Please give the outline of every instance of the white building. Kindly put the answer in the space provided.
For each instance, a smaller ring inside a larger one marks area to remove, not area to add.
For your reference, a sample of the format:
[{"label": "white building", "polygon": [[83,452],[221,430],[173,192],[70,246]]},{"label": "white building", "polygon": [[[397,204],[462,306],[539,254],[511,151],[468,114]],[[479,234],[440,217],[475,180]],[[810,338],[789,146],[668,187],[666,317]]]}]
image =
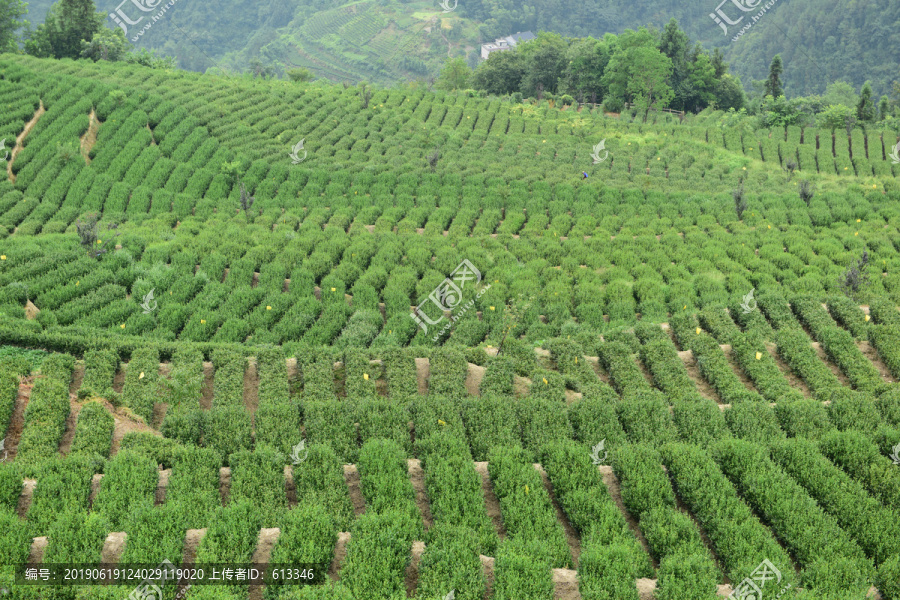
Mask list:
[{"label": "white building", "polygon": [[497,39],[493,42],[481,45],[481,57],[486,60],[491,52],[508,50],[514,48],[517,44],[535,39],[537,38],[531,31],[519,32],[512,35]]}]

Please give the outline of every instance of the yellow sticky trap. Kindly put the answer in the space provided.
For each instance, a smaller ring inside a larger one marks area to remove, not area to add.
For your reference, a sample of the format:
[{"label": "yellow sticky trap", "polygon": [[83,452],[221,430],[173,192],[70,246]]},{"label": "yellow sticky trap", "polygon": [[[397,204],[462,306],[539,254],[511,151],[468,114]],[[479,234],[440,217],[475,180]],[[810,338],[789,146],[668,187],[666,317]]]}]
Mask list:
[{"label": "yellow sticky trap", "polygon": [[495,307],[493,306],[491,306],[489,307],[491,311],[495,311]]},{"label": "yellow sticky trap", "polygon": [[762,354],[762,353],[758,351],[755,356],[756,358],[756,360],[761,360]]},{"label": "yellow sticky trap", "polygon": [[700,327],[697,327],[696,329],[696,333],[698,336],[701,332],[702,331]]},{"label": "yellow sticky trap", "polygon": [[526,483],[525,487],[525,491],[526,495],[528,495],[530,490],[529,491],[529,487]]},{"label": "yellow sticky trap", "polygon": [[6,255],[0,255],[0,260],[6,260]]},{"label": "yellow sticky trap", "polygon": [[205,324],[206,322],[206,320],[205,319],[201,319],[201,324]]},{"label": "yellow sticky trap", "polygon": [[121,330],[122,329],[125,329],[125,325],[124,323],[120,325]]},{"label": "yellow sticky trap", "polygon": [[870,320],[870,315],[865,315],[865,317],[864,317],[866,322],[869,322]]},{"label": "yellow sticky trap", "polygon": [[364,373],[363,376],[364,380],[368,381],[369,379],[369,375],[368,373]]},{"label": "yellow sticky trap", "polygon": [[272,310],[272,307],[267,305],[266,310]]},{"label": "yellow sticky trap", "polygon": [[332,287],[331,290],[332,292],[336,292],[336,288],[334,287]]},{"label": "yellow sticky trap", "polygon": [[542,378],[543,382],[548,385],[549,385],[549,383],[547,379],[546,378]]},{"label": "yellow sticky trap", "polygon": [[144,378],[145,377],[145,373],[143,372],[141,372],[138,378],[139,380]]},{"label": "yellow sticky trap", "polygon": [[440,419],[438,420],[438,424],[442,426],[446,426],[446,422]]}]

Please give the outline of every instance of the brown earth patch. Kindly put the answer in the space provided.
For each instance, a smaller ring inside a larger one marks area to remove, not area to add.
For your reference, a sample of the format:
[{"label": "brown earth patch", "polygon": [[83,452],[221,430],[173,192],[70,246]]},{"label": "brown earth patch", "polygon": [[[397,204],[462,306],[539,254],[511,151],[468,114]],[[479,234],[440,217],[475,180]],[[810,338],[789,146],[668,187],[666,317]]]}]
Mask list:
[{"label": "brown earth patch", "polygon": [[546,472],[540,464],[534,462],[533,467],[537,470],[541,477],[543,485],[549,496],[557,516],[557,519],[564,529],[571,556],[575,565],[577,565],[580,555],[580,540],[577,532],[569,521],[565,513],[560,506],[553,490],[553,486]]},{"label": "brown earth patch", "polygon": [[[267,564],[271,556],[273,550],[281,533],[279,528],[264,528],[260,530],[256,549],[252,558],[251,562],[257,564]],[[251,585],[249,589],[249,600],[263,600],[263,585]]]},{"label": "brown earth patch", "polygon": [[83,361],[76,361],[69,389],[70,396],[76,395],[82,384],[85,372],[85,365]]},{"label": "brown earth patch", "polygon": [[852,387],[849,380],[840,368],[831,361],[826,352],[819,342],[811,342],[811,345],[816,352],[820,360],[822,360],[826,365],[838,379],[843,386]]},{"label": "brown earth patch", "polygon": [[736,362],[733,353],[732,346],[725,344],[719,344],[732,370],[745,387],[747,389],[753,391],[757,391],[752,381],[740,367]]},{"label": "brown earth patch", "polygon": [[636,580],[636,586],[640,600],[655,600],[656,580],[654,579],[640,578]]},{"label": "brown earth patch", "polygon": [[130,432],[140,432],[149,433],[161,437],[160,433],[144,422],[142,418],[134,414],[126,407],[115,407],[106,400],[101,400],[107,411],[111,413],[114,419],[114,429],[110,455],[113,456],[118,452],[121,442],[125,435]]},{"label": "brown earth patch", "polygon": [[227,504],[230,493],[231,479],[231,469],[228,467],[220,467],[219,490],[222,506],[226,506]]},{"label": "brown earth patch", "polygon": [[48,538],[44,536],[33,538],[29,554],[28,563],[26,564],[34,565],[42,562],[44,552],[48,543]]},{"label": "brown earth patch", "polygon": [[124,532],[112,532],[108,534],[104,544],[101,555],[100,563],[118,563],[119,560],[125,548],[127,534]]},{"label": "brown earth patch", "polygon": [[486,589],[484,597],[484,600],[487,600],[492,597],[493,593],[494,575],[494,570],[495,558],[481,555],[478,557],[480,558],[486,582]]},{"label": "brown earth patch", "polygon": [[688,373],[699,393],[703,397],[714,401],[718,404],[721,404],[721,399],[713,387],[705,380],[700,371],[699,366],[692,352],[688,351],[678,351],[678,355],[685,367]]},{"label": "brown earth patch", "polygon": [[259,376],[255,357],[250,357],[244,373],[244,378],[243,395],[245,408],[254,416],[259,403],[258,393],[259,383]]},{"label": "brown earth patch", "polygon": [[413,541],[411,549],[411,560],[406,570],[405,583],[408,598],[414,598],[419,574],[419,565],[422,555],[425,550],[425,544],[421,541]]},{"label": "brown earth patch", "polygon": [[92,108],[89,114],[89,125],[88,129],[80,139],[80,147],[81,153],[87,165],[91,164],[91,159],[89,155],[96,142],[100,124],[97,118],[95,110]]},{"label": "brown earth patch", "polygon": [[530,393],[530,389],[532,381],[530,379],[521,377],[517,375],[513,375],[513,395],[519,398],[527,397]]},{"label": "brown earth patch", "polygon": [[569,389],[565,389],[565,394],[566,404],[570,405],[583,397],[583,394]]},{"label": "brown earth patch", "polygon": [[347,546],[352,535],[348,532],[338,532],[334,553],[334,557],[328,572],[329,578],[333,581],[338,581],[340,570],[347,553]]},{"label": "brown earth patch", "polygon": [[65,429],[59,444],[59,452],[64,456],[68,455],[71,449],[74,439],[77,421],[78,416],[83,405],[70,397],[70,410],[66,420]]},{"label": "brown earth patch", "polygon": [[589,363],[599,379],[601,379],[605,384],[610,384],[610,378],[608,374],[599,363],[599,358],[592,356],[584,356],[585,360]]},{"label": "brown earth patch", "polygon": [[25,305],[24,309],[25,315],[26,320],[32,320],[36,319],[40,311],[29,299]]},{"label": "brown earth patch", "polygon": [[20,519],[25,519],[27,512],[30,507],[37,481],[32,479],[27,479],[23,481],[23,488],[18,501],[17,510],[17,514]]},{"label": "brown earth patch", "polygon": [[355,465],[344,465],[344,477],[347,484],[351,502],[354,508],[354,515],[359,516],[365,513],[365,501],[361,491],[359,473]]},{"label": "brown earth patch", "polygon": [[158,477],[158,484],[155,492],[154,505],[160,505],[164,503],[167,491],[169,481],[172,471],[171,469],[160,469]]},{"label": "brown earth patch", "polygon": [[123,363],[117,371],[115,375],[113,380],[112,387],[113,391],[118,394],[122,393],[127,372],[127,364]]},{"label": "brown earth patch", "polygon": [[582,597],[578,587],[578,576],[576,570],[554,568],[552,571],[554,586],[554,600],[581,600]]},{"label": "brown earth patch", "polygon": [[408,459],[408,473],[415,492],[416,503],[422,517],[426,531],[432,527],[433,523],[433,518],[430,509],[430,505],[426,490],[424,472],[421,466],[421,461],[417,459]]},{"label": "brown earth patch", "polygon": [[[194,564],[200,542],[207,532],[207,527],[200,529],[188,529],[185,536],[182,565],[187,565]],[[190,585],[186,579],[179,580],[177,598],[184,594],[184,590]]]},{"label": "brown earth patch", "polygon": [[33,117],[25,126],[22,132],[16,137],[15,146],[11,149],[11,153],[7,163],[7,172],[10,182],[15,183],[16,177],[12,170],[13,163],[16,157],[23,148],[23,141],[35,126],[38,120],[46,111],[41,100],[39,100],[39,106]]},{"label": "brown earth patch", "polygon": [[203,362],[203,382],[201,392],[200,405],[202,409],[209,410],[212,406],[214,395],[214,366],[212,362]]},{"label": "brown earth patch", "polygon": [[859,349],[873,365],[879,373],[882,378],[887,382],[892,383],[897,382],[890,370],[882,360],[875,347],[867,341],[857,341],[856,344]]},{"label": "brown earth patch", "polygon": [[602,475],[603,480],[612,498],[623,515],[629,527],[637,538],[648,555],[652,560],[654,568],[658,568],[658,563],[649,551],[649,547],[645,538],[639,528],[636,520],[625,507],[621,495],[621,491],[620,484],[611,466],[601,465],[598,468]]},{"label": "brown earth patch", "polygon": [[285,465],[284,469],[285,485],[285,490],[288,501],[289,507],[292,508],[298,504],[297,491],[293,476],[293,467],[290,465]]},{"label": "brown earth patch", "polygon": [[93,507],[92,506],[100,489],[101,483],[104,476],[103,474],[94,474],[92,477],[89,498],[89,507]]},{"label": "brown earth patch", "polygon": [[485,501],[486,512],[497,532],[498,536],[501,540],[505,539],[506,535],[505,527],[503,521],[499,501],[494,491],[489,475],[487,462],[474,462],[475,471],[482,477],[482,490]]},{"label": "brown earth patch", "polygon": [[427,395],[428,391],[428,380],[430,377],[430,362],[428,358],[415,358],[416,371],[417,377],[418,391],[419,395]]},{"label": "brown earth patch", "polygon": [[778,353],[776,345],[768,342],[765,344],[769,353],[773,358],[792,388],[798,389],[806,398],[811,398],[813,395],[806,383],[799,377],[781,357]]},{"label": "brown earth patch", "polygon": [[468,362],[468,370],[465,385],[468,394],[474,396],[480,396],[480,386],[485,374],[486,368]]}]

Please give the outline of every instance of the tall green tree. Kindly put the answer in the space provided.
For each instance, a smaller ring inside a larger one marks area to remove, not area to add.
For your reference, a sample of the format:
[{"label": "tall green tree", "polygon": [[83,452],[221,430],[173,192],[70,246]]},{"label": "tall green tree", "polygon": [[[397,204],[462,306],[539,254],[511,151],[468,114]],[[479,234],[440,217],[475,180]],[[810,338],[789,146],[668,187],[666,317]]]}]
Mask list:
[{"label": "tall green tree", "polygon": [[566,55],[566,65],[559,81],[559,91],[573,95],[581,102],[600,102],[606,94],[606,89],[602,82],[603,73],[610,59],[609,45],[606,41],[588,37],[574,42],[568,49]]},{"label": "tall green tree", "polygon": [[21,28],[29,26],[27,22],[20,18],[27,14],[27,4],[22,0],[0,0],[0,52],[16,52],[18,49],[18,36],[16,32]]},{"label": "tall green tree", "polygon": [[768,77],[765,84],[765,95],[768,96],[770,95],[777,99],[779,97],[783,94],[783,90],[781,78],[783,71],[783,66],[780,54],[776,54],[770,65]]},{"label": "tall green tree", "polygon": [[890,103],[888,97],[885,95],[883,95],[880,100],[879,105],[878,115],[879,120],[883,120],[890,115]]},{"label": "tall green tree", "polygon": [[446,61],[435,84],[436,89],[449,90],[462,89],[466,88],[471,75],[471,71],[464,58],[458,57]]},{"label": "tall green tree", "polygon": [[553,33],[541,32],[536,39],[521,45],[517,49],[522,55],[525,67],[524,75],[520,84],[520,89],[523,94],[530,96],[535,95],[538,90],[554,93],[558,92],[558,81],[566,63],[567,43],[559,34]]},{"label": "tall green tree", "polygon": [[674,93],[668,82],[672,72],[672,61],[658,50],[646,47],[638,47],[631,53],[632,63],[632,71],[627,90],[632,96],[635,104],[639,110],[644,110],[644,122],[651,108],[664,107],[674,98]]},{"label": "tall green tree", "polygon": [[101,30],[106,14],[97,12],[94,0],[60,0],[50,7],[45,22],[36,29],[25,45],[26,52],[39,57],[70,58],[75,59],[81,56],[82,48],[81,41],[90,42],[96,33]]},{"label": "tall green tree", "polygon": [[505,95],[516,92],[520,89],[520,85],[524,72],[524,66],[522,57],[517,51],[504,51],[500,52],[494,52],[476,68],[470,81],[470,85],[475,89],[484,90],[490,94]]},{"label": "tall green tree", "polygon": [[124,60],[132,45],[126,38],[121,28],[111,29],[107,27],[102,27],[99,31],[95,33],[90,42],[83,40],[81,43],[82,47],[81,56],[96,61],[100,60],[117,61]]},{"label": "tall green tree", "polygon": [[860,121],[869,122],[875,120],[875,107],[873,99],[873,92],[869,81],[866,81],[861,90],[859,99],[856,108],[857,119]]}]

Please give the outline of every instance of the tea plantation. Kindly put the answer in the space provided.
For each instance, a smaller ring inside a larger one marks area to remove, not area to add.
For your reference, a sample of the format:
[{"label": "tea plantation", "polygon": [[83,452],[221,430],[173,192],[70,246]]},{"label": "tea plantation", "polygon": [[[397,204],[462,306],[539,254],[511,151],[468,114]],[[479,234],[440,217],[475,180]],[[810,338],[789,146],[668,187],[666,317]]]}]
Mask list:
[{"label": "tea plantation", "polygon": [[314,578],[196,586],[186,578],[158,582],[163,599],[713,600],[717,597],[820,600],[900,599],[900,195],[897,131],[741,130],[719,126],[722,114],[634,116],[429,91],[421,86],[376,89],[217,77],[124,65],[0,55],[0,129],[6,172],[0,183],[0,432],[0,594],[9,599],[159,598],[147,585],[50,585],[16,578],[16,568],[56,564],[193,565],[268,563],[311,568]]}]

